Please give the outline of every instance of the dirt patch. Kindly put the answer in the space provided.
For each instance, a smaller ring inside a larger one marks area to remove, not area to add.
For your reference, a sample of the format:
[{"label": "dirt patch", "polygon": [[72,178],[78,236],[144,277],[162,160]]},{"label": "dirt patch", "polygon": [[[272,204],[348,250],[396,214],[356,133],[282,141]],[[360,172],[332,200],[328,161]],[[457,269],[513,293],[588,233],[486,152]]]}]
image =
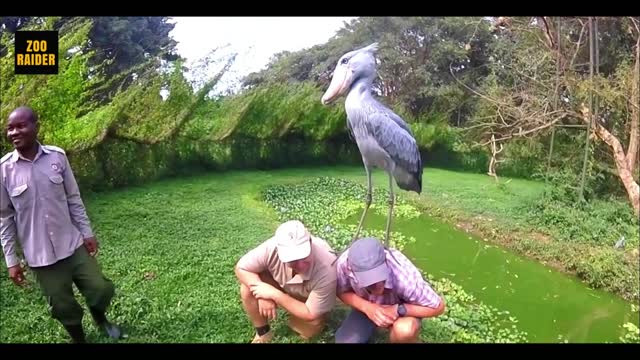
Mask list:
[{"label": "dirt patch", "polygon": [[549,236],[545,234],[539,233],[530,233],[529,236],[534,240],[539,242],[543,244],[549,244],[552,242],[552,238]]}]

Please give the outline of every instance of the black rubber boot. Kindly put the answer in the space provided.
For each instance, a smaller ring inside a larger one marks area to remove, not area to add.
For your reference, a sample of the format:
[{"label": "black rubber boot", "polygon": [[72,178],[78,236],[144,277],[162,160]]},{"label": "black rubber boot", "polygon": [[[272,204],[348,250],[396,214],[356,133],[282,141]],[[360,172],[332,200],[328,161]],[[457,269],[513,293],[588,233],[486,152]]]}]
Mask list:
[{"label": "black rubber boot", "polygon": [[122,329],[118,326],[109,322],[105,316],[104,312],[98,310],[94,308],[90,308],[90,312],[98,328],[105,333],[110,337],[114,339],[120,339],[123,337],[123,333]]},{"label": "black rubber boot", "polygon": [[74,344],[75,343],[86,343],[85,335],[84,332],[83,328],[81,324],[77,324],[79,325],[63,325],[66,330],[69,334]]}]

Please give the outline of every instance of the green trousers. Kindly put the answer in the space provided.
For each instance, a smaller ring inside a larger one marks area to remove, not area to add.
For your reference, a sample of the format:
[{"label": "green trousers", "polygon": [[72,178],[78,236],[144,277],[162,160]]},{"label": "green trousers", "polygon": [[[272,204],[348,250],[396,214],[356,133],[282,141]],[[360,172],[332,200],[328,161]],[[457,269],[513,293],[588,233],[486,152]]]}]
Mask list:
[{"label": "green trousers", "polygon": [[113,283],[103,275],[95,258],[91,257],[85,247],[81,246],[75,251],[73,255],[49,266],[32,268],[43,293],[47,300],[52,317],[56,319],[65,325],[80,325],[83,317],[83,310],[74,295],[72,284],[75,283],[78,289],[86,300],[88,306],[102,313],[105,312],[110,303],[115,291]]}]

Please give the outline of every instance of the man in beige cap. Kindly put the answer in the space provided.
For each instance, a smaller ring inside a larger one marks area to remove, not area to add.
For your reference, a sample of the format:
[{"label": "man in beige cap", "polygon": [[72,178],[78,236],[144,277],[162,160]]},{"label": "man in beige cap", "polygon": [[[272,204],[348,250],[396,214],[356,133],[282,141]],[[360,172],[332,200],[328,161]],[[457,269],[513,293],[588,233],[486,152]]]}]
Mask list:
[{"label": "man in beige cap", "polygon": [[274,332],[270,329],[269,321],[276,319],[276,307],[279,306],[289,313],[289,326],[304,338],[308,339],[318,334],[324,327],[324,316],[333,309],[336,299],[336,271],[333,263],[336,258],[330,246],[323,240],[310,234],[303,224],[296,219],[282,224],[277,228],[275,235],[250,251],[239,260],[235,268],[236,275],[240,282],[240,293],[244,309],[257,332],[252,343],[263,343],[270,342]]}]

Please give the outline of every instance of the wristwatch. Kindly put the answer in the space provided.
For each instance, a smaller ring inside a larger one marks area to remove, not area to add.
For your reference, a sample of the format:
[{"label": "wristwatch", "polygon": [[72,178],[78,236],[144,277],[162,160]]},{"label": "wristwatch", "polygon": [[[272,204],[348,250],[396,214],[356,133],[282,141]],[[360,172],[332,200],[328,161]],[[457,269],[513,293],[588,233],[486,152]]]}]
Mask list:
[{"label": "wristwatch", "polygon": [[401,317],[407,316],[406,315],[407,311],[405,306],[403,304],[399,304],[397,310],[398,315]]}]

